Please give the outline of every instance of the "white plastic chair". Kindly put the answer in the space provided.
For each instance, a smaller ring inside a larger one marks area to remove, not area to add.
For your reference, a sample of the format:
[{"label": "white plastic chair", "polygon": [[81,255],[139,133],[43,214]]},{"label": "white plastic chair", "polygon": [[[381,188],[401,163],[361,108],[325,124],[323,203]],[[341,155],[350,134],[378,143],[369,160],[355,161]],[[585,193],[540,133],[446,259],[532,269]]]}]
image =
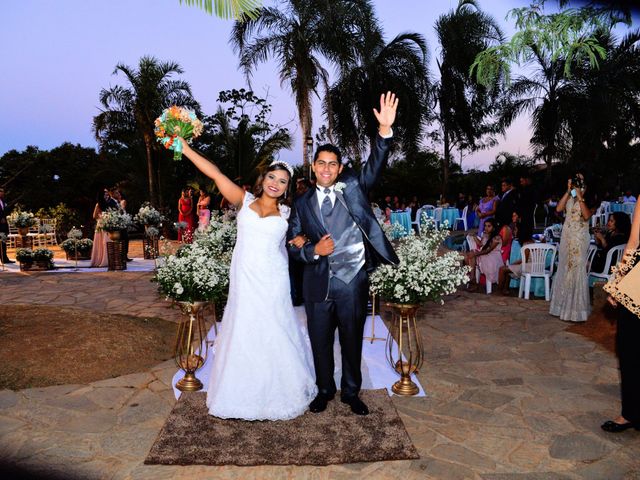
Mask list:
[{"label": "white plastic chair", "polygon": [[57,241],[56,230],[57,220],[54,218],[42,218],[40,223],[44,228],[45,232],[43,233],[45,241],[44,242],[45,246],[50,245],[58,245]]},{"label": "white plastic chair", "polygon": [[610,216],[611,212],[611,206],[610,202],[604,201],[601,204],[602,210],[600,216],[600,225],[603,226],[607,224],[609,216]]},{"label": "white plastic chair", "polygon": [[603,270],[600,272],[595,272],[591,271],[591,266],[589,263],[589,278],[593,277],[598,280],[608,281],[610,276],[610,269],[612,265],[616,265],[621,258],[623,252],[626,245],[619,245],[610,249],[607,253],[605,260],[605,264]]},{"label": "white plastic chair", "polygon": [[[520,278],[519,298],[529,299],[531,283],[531,279],[538,277],[544,278],[545,286],[545,300],[550,302],[550,283],[553,272],[557,250],[555,245],[544,243],[534,243],[525,245],[521,247],[522,271]],[[550,268],[546,267],[549,262]]]},{"label": "white plastic chair", "polygon": [[586,267],[588,274],[591,270],[591,265],[594,258],[598,249],[596,245],[592,244],[590,244],[588,250]]},{"label": "white plastic chair", "polygon": [[598,225],[602,220],[603,212],[604,212],[604,208],[603,204],[606,202],[602,202],[598,207],[593,215],[592,214],[590,221],[592,229],[593,228],[597,227]]},{"label": "white plastic chair", "polygon": [[442,207],[438,207],[434,209],[433,215],[434,221],[436,228],[440,228],[440,226],[442,222],[443,209]]},{"label": "white plastic chair", "polygon": [[421,221],[422,214],[424,207],[417,208],[415,220],[412,221],[412,226],[415,226],[418,235],[420,235]]},{"label": "white plastic chair", "polygon": [[457,227],[457,222],[462,221],[463,223],[464,232],[468,230],[467,219],[468,205],[463,208],[463,209],[460,217],[457,217],[454,221],[452,228],[455,230],[456,226]]}]

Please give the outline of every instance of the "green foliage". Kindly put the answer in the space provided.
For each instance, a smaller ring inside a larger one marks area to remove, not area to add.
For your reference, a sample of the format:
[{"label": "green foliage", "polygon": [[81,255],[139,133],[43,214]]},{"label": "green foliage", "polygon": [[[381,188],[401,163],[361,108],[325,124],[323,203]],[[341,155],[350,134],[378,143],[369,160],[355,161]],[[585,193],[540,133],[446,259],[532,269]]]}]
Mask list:
[{"label": "green foliage", "polygon": [[245,15],[251,19],[255,19],[259,13],[262,4],[261,0],[180,0],[180,3],[184,3],[189,6],[195,5],[210,14],[214,14],[219,17],[225,19],[234,19],[241,20]]},{"label": "green foliage", "polygon": [[512,64],[523,65],[540,57],[547,58],[553,63],[563,61],[563,76],[571,77],[571,68],[576,63],[587,61],[592,68],[596,68],[605,56],[605,50],[597,40],[597,32],[608,31],[620,22],[630,25],[630,17],[614,9],[590,6],[579,8],[566,8],[558,13],[544,14],[544,0],[536,0],[529,7],[517,8],[510,11],[508,17],[514,19],[517,31],[509,41],[489,48],[478,54],[471,68],[478,81],[487,86],[491,85],[502,77],[506,83],[510,82]]},{"label": "green foliage", "polygon": [[70,208],[64,203],[62,202],[53,207],[41,208],[36,212],[36,216],[40,218],[48,218],[56,220],[56,237],[61,241],[62,236],[72,228],[81,224],[81,217],[76,210]]}]

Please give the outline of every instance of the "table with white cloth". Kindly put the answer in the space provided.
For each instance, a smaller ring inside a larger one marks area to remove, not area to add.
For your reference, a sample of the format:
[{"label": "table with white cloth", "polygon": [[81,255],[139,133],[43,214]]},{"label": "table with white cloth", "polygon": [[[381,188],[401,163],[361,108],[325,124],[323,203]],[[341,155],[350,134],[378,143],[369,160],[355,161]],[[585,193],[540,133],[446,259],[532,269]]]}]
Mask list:
[{"label": "table with white cloth", "polygon": [[391,213],[390,220],[391,224],[398,224],[402,226],[406,233],[407,236],[410,232],[412,227],[411,224],[411,216],[409,212],[405,211],[395,211]]}]

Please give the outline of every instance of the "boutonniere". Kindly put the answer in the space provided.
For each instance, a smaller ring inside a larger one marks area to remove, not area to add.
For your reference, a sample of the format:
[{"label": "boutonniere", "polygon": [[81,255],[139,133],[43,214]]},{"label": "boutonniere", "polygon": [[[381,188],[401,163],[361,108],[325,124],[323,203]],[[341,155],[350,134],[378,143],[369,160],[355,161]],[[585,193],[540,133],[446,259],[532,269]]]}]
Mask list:
[{"label": "boutonniere", "polygon": [[337,192],[343,193],[341,192],[346,188],[346,184],[343,182],[336,182],[334,186],[334,190]]}]

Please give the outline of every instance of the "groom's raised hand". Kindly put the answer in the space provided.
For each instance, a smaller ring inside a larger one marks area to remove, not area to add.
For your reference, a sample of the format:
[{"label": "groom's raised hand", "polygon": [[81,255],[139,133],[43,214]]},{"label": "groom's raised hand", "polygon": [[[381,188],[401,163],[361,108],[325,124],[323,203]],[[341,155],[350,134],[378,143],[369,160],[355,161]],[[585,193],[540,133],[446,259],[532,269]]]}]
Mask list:
[{"label": "groom's raised hand", "polygon": [[394,123],[399,99],[390,91],[385,94],[382,94],[380,98],[380,110],[373,109],[373,112],[379,124],[379,133],[383,136],[387,136],[391,134],[391,127]]}]

